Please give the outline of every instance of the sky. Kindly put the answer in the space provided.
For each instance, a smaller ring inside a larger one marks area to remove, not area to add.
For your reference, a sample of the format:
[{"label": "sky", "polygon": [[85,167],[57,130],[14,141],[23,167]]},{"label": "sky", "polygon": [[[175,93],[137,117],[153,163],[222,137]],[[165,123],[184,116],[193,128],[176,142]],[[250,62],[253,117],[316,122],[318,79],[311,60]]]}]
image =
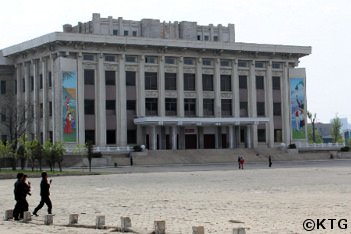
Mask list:
[{"label": "sky", "polygon": [[75,25],[79,22],[91,21],[93,13],[100,13],[102,18],[110,16],[114,18],[122,17],[128,20],[140,20],[144,18],[160,19],[162,21],[196,21],[199,25],[218,24],[226,25],[230,23],[235,24],[236,42],[308,46],[312,46],[312,54],[300,59],[299,67],[306,67],[307,109],[312,113],[316,113],[318,122],[329,122],[334,117],[348,118],[351,123],[351,109],[348,101],[351,97],[351,79],[348,75],[351,67],[351,1],[347,0],[210,0],[178,0],[174,1],[162,0],[101,0],[97,1],[87,0],[62,0],[58,1],[36,0],[13,0],[1,2],[0,27],[0,49],[56,31],[62,31],[62,24],[69,24]]}]

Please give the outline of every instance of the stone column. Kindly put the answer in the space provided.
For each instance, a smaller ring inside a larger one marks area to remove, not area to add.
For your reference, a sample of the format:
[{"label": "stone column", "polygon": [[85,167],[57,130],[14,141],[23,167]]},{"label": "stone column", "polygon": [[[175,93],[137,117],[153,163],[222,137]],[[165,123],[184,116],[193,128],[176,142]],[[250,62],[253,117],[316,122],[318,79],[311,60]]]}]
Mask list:
[{"label": "stone column", "polygon": [[252,129],[252,125],[248,125],[246,128],[246,142],[247,148],[252,148],[252,142],[251,135],[252,135],[251,133]]},{"label": "stone column", "polygon": [[198,117],[202,117],[203,115],[203,96],[202,77],[202,58],[198,58],[197,60],[196,71],[196,90],[197,94],[196,105],[197,113],[196,113]]},{"label": "stone column", "polygon": [[142,145],[146,143],[144,143],[145,137],[144,127],[141,125],[137,125],[137,143],[138,145]]},{"label": "stone column", "polygon": [[145,63],[145,58],[143,54],[142,56],[140,56],[139,66],[139,70],[138,72],[139,74],[137,84],[138,88],[137,86],[137,116],[145,116],[145,71],[144,67]]},{"label": "stone column", "polygon": [[185,133],[184,128],[183,126],[179,126],[178,128],[179,132],[178,130],[179,138],[179,149],[185,149]]},{"label": "stone column", "polygon": [[[95,126],[96,124],[96,145],[98,146],[102,146],[102,147],[106,146],[106,86],[105,82],[104,65],[104,57],[101,53],[98,57],[98,69],[96,78],[95,95],[96,102],[97,106],[96,121]],[[117,83],[120,84],[119,86],[124,83]]]},{"label": "stone column", "polygon": [[117,108],[117,115],[116,113],[117,121],[117,145],[122,146],[126,146],[127,144],[127,123],[126,102],[126,91],[125,64],[125,56],[124,54],[120,56],[119,55],[118,77],[118,81],[116,87],[117,98],[116,102]]},{"label": "stone column", "polygon": [[158,103],[158,115],[162,117],[166,116],[165,115],[165,80],[164,61],[164,56],[160,56],[159,59],[159,67],[158,86],[158,92],[159,96]]},{"label": "stone column", "polygon": [[283,136],[283,140],[286,144],[290,144],[291,142],[290,122],[290,110],[289,95],[290,97],[289,90],[289,86],[288,67],[288,63],[287,61],[284,65],[283,71],[282,84],[282,108],[283,108],[282,112],[282,116]]},{"label": "stone column", "polygon": [[229,125],[228,127],[228,131],[229,147],[231,149],[233,149],[235,144],[234,141],[235,140],[234,137],[234,127],[233,125]]},{"label": "stone column", "polygon": [[177,128],[174,124],[172,127],[171,125],[171,136],[172,146],[172,150],[176,150],[177,148]]},{"label": "stone column", "polygon": [[43,144],[48,138],[48,128],[49,110],[48,91],[47,72],[47,59],[45,58],[41,58],[40,60],[41,66],[42,81],[43,83],[42,94],[43,100],[42,98],[43,104],[43,120],[42,124],[43,140]]},{"label": "stone column", "polygon": [[180,117],[184,117],[184,80],[183,61],[183,57],[179,57],[178,64],[177,84],[177,93],[178,97],[177,102],[177,115]]},{"label": "stone column", "polygon": [[220,68],[220,60],[221,59],[217,58],[215,59],[215,63],[214,82],[214,90],[215,96],[214,105],[215,117],[221,117],[221,87]]},{"label": "stone column", "polygon": [[78,103],[77,101],[78,109],[78,134],[79,144],[85,144],[85,119],[84,102],[85,98],[84,91],[84,72],[82,62],[82,55],[80,52],[77,58],[78,81]]},{"label": "stone column", "polygon": [[269,61],[268,63],[266,75],[266,104],[267,116],[269,117],[269,121],[266,125],[266,136],[269,148],[274,146],[274,124],[273,105],[273,98],[272,79],[272,61]]},{"label": "stone column", "polygon": [[151,137],[150,142],[150,146],[151,150],[156,150],[157,148],[157,137],[156,126],[152,125],[154,126],[150,126],[150,131],[151,129],[150,133]]},{"label": "stone column", "polygon": [[[256,84],[255,65],[255,61],[253,60],[250,65],[250,75],[248,85],[248,98],[249,102],[248,105],[249,117],[253,118],[257,118],[257,105]],[[247,129],[251,129],[252,143],[252,148],[256,148],[258,143],[257,128],[257,124],[255,124],[251,127]]]},{"label": "stone column", "polygon": [[233,116],[239,118],[240,116],[240,98],[239,85],[238,66],[238,61],[239,60],[235,59],[232,64],[232,85],[233,99],[232,104]]},{"label": "stone column", "polygon": [[198,137],[198,148],[200,149],[204,149],[204,139],[203,128],[202,126],[198,126],[197,129],[198,135],[197,133]]},{"label": "stone column", "polygon": [[216,129],[216,140],[215,145],[216,149],[218,149],[222,148],[222,141],[221,130],[221,126],[217,126]]}]

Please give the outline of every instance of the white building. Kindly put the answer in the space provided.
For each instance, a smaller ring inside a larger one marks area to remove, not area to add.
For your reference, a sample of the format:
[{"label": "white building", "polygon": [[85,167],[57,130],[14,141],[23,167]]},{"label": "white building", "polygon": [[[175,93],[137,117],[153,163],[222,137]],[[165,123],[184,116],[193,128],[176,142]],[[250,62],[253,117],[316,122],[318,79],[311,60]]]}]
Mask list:
[{"label": "white building", "polygon": [[[48,139],[64,142],[69,145],[91,141],[97,146],[124,146],[144,143],[149,149],[230,148],[245,147],[254,148],[260,145],[273,147],[282,143],[290,144],[299,141],[306,141],[305,69],[298,68],[299,58],[311,54],[311,47],[244,43],[235,42],[234,25],[200,26],[195,22],[183,22],[163,23],[158,20],[146,19],[139,21],[108,18],[100,18],[100,14],[93,14],[93,20],[86,23],[80,23],[76,26],[64,25],[63,32],[55,32],[3,49],[3,55],[14,70],[12,78],[16,83],[16,93],[17,103],[29,103],[31,107],[27,114],[34,117],[27,127],[27,132],[34,138],[44,141]],[[0,134],[5,138],[7,134],[4,130]],[[4,77],[0,72],[0,80]]]}]

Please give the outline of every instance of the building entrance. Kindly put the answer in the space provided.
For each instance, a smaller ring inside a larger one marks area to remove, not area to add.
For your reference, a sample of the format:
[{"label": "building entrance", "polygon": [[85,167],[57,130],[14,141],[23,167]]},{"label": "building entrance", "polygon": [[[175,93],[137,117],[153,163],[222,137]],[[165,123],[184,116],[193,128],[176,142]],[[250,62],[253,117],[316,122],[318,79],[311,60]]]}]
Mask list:
[{"label": "building entrance", "polygon": [[204,134],[204,148],[207,149],[213,149],[215,148],[215,144],[216,140],[215,139],[215,135],[213,134]]},{"label": "building entrance", "polygon": [[197,135],[195,134],[186,134],[185,137],[185,149],[197,149]]}]

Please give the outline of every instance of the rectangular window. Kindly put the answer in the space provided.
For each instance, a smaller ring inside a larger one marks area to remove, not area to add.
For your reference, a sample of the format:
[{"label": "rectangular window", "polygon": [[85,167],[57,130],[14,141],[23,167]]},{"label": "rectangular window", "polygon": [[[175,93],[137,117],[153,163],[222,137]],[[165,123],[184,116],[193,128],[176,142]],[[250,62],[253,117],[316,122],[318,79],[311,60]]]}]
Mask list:
[{"label": "rectangular window", "polygon": [[220,65],[223,67],[231,67],[231,61],[227,59],[221,59],[220,61]]},{"label": "rectangular window", "polygon": [[185,98],[184,101],[184,112],[185,116],[189,117],[196,116],[196,99],[189,98]]},{"label": "rectangular window", "polygon": [[135,38],[137,35],[137,31],[133,31],[132,34]]},{"label": "rectangular window", "polygon": [[213,75],[205,74],[202,75],[203,83],[203,91],[213,91]]},{"label": "rectangular window", "polygon": [[124,36],[128,36],[129,32],[126,30],[124,30]]},{"label": "rectangular window", "polygon": [[264,77],[262,76],[256,76],[256,89],[264,89]]},{"label": "rectangular window", "polygon": [[83,60],[88,61],[95,61],[95,55],[91,54],[83,54]]},{"label": "rectangular window", "polygon": [[203,110],[204,116],[213,116],[214,114],[214,99],[203,99]]},{"label": "rectangular window", "polygon": [[201,40],[201,35],[197,35],[197,40]]},{"label": "rectangular window", "polygon": [[84,84],[87,85],[94,85],[95,70],[89,69],[85,69],[84,72]]},{"label": "rectangular window", "polygon": [[213,39],[213,41],[218,41],[218,36],[214,36]]},{"label": "rectangular window", "polygon": [[136,84],[136,72],[134,71],[126,71],[126,86],[135,86]]},{"label": "rectangular window", "polygon": [[136,144],[137,142],[137,130],[135,129],[131,130],[127,130],[127,144]]},{"label": "rectangular window", "polygon": [[176,58],[172,57],[165,57],[165,63],[168,64],[176,64]]},{"label": "rectangular window", "polygon": [[145,72],[145,90],[157,90],[157,73],[151,72]]},{"label": "rectangular window", "polygon": [[195,59],[194,58],[186,57],[185,57],[183,61],[185,65],[194,65],[195,63]]},{"label": "rectangular window", "polygon": [[232,91],[231,82],[231,75],[222,75],[220,76],[221,82],[221,91]]},{"label": "rectangular window", "polygon": [[232,99],[221,99],[221,112],[222,116],[232,116]]},{"label": "rectangular window", "polygon": [[105,83],[106,85],[110,85],[114,86],[116,82],[116,71],[105,71]]},{"label": "rectangular window", "polygon": [[205,66],[212,66],[213,64],[213,59],[205,58],[202,59],[202,64]]},{"label": "rectangular window", "polygon": [[238,63],[238,67],[248,67],[248,61],[239,60]]},{"label": "rectangular window", "polygon": [[0,93],[2,94],[6,94],[6,81],[4,80],[3,79],[0,83],[1,92]]},{"label": "rectangular window", "polygon": [[53,111],[52,106],[53,108],[52,103],[50,100],[49,105],[49,117],[52,117]]},{"label": "rectangular window", "polygon": [[40,118],[43,118],[43,103],[40,103],[39,108],[40,108],[39,112],[40,110]]},{"label": "rectangular window", "polygon": [[239,89],[247,89],[247,76],[239,76]]},{"label": "rectangular window", "polygon": [[6,108],[2,108],[1,111],[1,121],[4,122],[6,121]]},{"label": "rectangular window", "polygon": [[42,89],[43,89],[43,76],[41,73],[39,76],[39,88]]},{"label": "rectangular window", "polygon": [[116,130],[106,130],[106,144],[111,145],[116,144]]},{"label": "rectangular window", "polygon": [[34,76],[30,76],[30,90],[33,91],[34,89]]},{"label": "rectangular window", "polygon": [[263,102],[257,102],[256,106],[257,108],[257,116],[265,116],[265,103]]},{"label": "rectangular window", "polygon": [[177,99],[175,98],[166,98],[165,101],[165,108],[166,116],[176,116],[177,114]]},{"label": "rectangular window", "polygon": [[52,74],[50,70],[48,73],[48,85],[50,89],[52,86]]},{"label": "rectangular window", "polygon": [[105,58],[105,62],[115,62],[116,60],[116,56],[114,55],[105,55],[104,60]]},{"label": "rectangular window", "polygon": [[265,68],[265,62],[257,61],[255,63],[255,67],[258,68]]},{"label": "rectangular window", "polygon": [[146,98],[145,101],[145,107],[146,115],[149,116],[157,116],[158,114],[158,99],[156,98]]},{"label": "rectangular window", "polygon": [[109,115],[115,115],[116,113],[116,101],[114,100],[106,100],[106,114]]},{"label": "rectangular window", "polygon": [[187,91],[194,91],[195,89],[195,74],[189,73],[184,73],[184,90]]},{"label": "rectangular window", "polygon": [[240,117],[247,117],[248,115],[248,103],[246,102],[240,102]]},{"label": "rectangular window", "polygon": [[137,56],[133,55],[126,55],[125,58],[126,62],[129,63],[135,63],[139,60],[137,60]]},{"label": "rectangular window", "polygon": [[272,79],[272,86],[273,90],[280,90],[280,77],[278,76],[273,76]]},{"label": "rectangular window", "polygon": [[205,41],[208,41],[209,40],[209,36],[207,35],[205,35],[204,38]]},{"label": "rectangular window", "polygon": [[113,35],[117,36],[118,34],[118,30],[113,30]]},{"label": "rectangular window", "polygon": [[128,111],[136,111],[136,100],[127,100],[126,107]]},{"label": "rectangular window", "polygon": [[84,102],[84,111],[85,115],[94,115],[95,113],[95,103],[93,99],[85,99]]},{"label": "rectangular window", "polygon": [[272,68],[275,69],[281,69],[282,65],[281,67],[281,63],[279,63],[273,62],[272,64]]},{"label": "rectangular window", "polygon": [[264,129],[258,129],[257,132],[258,142],[266,142],[266,130]]},{"label": "rectangular window", "polygon": [[177,74],[175,73],[165,73],[165,90],[176,90],[176,78]]},{"label": "rectangular window", "polygon": [[273,103],[273,115],[276,116],[281,116],[281,103]]},{"label": "rectangular window", "polygon": [[145,63],[152,64],[157,64],[158,62],[157,57],[155,56],[145,56]]},{"label": "rectangular window", "polygon": [[85,130],[85,141],[86,143],[90,142],[91,144],[95,145],[95,130]]}]

